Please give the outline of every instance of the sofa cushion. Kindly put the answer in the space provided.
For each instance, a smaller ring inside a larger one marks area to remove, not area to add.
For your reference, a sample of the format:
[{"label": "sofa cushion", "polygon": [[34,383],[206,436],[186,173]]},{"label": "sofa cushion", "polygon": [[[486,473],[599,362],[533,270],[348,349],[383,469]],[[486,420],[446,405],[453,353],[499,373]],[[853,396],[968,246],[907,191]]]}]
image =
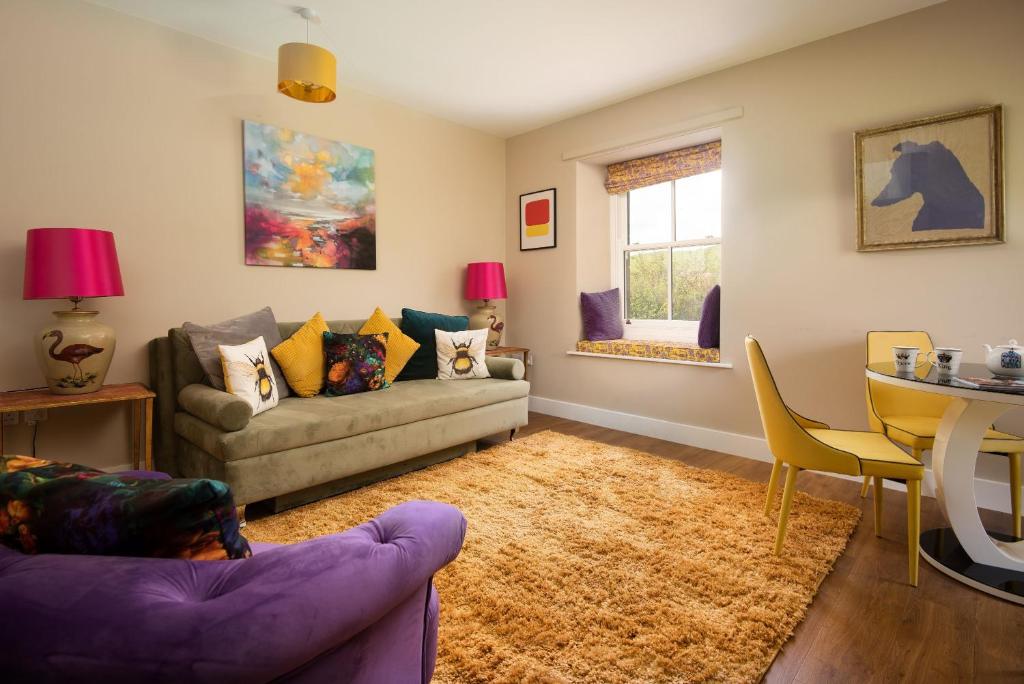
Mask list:
[{"label": "sofa cushion", "polygon": [[110,474],[80,465],[47,461],[26,457],[2,457],[0,468],[0,542],[25,554],[46,553],[133,556],[210,560],[248,557],[251,553],[247,542],[240,534],[231,491],[223,482],[201,479],[164,479],[151,473],[139,478],[126,473]]},{"label": "sofa cushion", "polygon": [[434,379],[396,383],[386,390],[339,397],[290,398],[281,400],[276,409],[255,416],[243,430],[226,433],[186,413],[180,412],[175,416],[175,431],[180,436],[222,461],[238,460],[289,449],[316,444],[525,397],[530,390],[527,382],[488,378],[471,382],[457,383]]},{"label": "sofa cushion", "polygon": [[389,386],[385,378],[385,368],[387,333],[381,333],[366,335],[325,332],[323,336],[323,345],[326,371],[325,392],[328,396],[341,396],[385,389]]},{"label": "sofa cushion", "polygon": [[[246,343],[258,337],[263,337],[267,348],[271,349],[281,343],[282,338],[271,307],[265,307],[259,311],[205,327],[187,321],[182,327],[188,338],[209,383],[217,389],[225,390],[221,359],[217,345],[234,345]],[[290,395],[283,372],[271,357],[270,366],[282,398]]]},{"label": "sofa cushion", "polygon": [[481,379],[490,377],[486,363],[487,329],[478,329],[451,333],[435,329],[437,356],[437,378],[445,380]]},{"label": "sofa cushion", "polygon": [[372,315],[359,330],[359,334],[364,335],[380,333],[387,333],[385,369],[385,379],[389,385],[394,382],[399,374],[409,361],[420,346],[415,340],[401,332],[400,328],[377,307]]},{"label": "sofa cushion", "polygon": [[252,406],[245,399],[204,384],[190,384],[180,391],[177,398],[180,406],[193,415],[225,431],[236,431],[245,427],[254,414]]},{"label": "sofa cushion", "polygon": [[413,339],[420,345],[398,377],[399,381],[437,378],[437,367],[435,330],[442,330],[448,332],[455,332],[467,330],[469,320],[467,316],[450,316],[442,314],[423,312],[403,307],[402,316],[401,331]]},{"label": "sofa cushion", "polygon": [[270,356],[263,337],[258,337],[242,345],[217,345],[221,356],[226,392],[245,400],[251,407],[254,415],[274,408],[280,399],[279,386],[281,375],[275,377],[267,363]]},{"label": "sofa cushion", "polygon": [[311,397],[319,394],[323,387],[324,375],[323,333],[330,331],[320,312],[318,312],[287,339],[272,348],[271,353],[281,368],[292,391],[300,397]]}]

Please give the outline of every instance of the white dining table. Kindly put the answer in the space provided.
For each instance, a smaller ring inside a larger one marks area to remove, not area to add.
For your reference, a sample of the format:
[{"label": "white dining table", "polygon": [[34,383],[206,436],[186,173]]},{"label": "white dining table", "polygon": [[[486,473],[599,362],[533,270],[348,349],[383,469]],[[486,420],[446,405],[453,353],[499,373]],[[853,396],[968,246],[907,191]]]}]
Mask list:
[{"label": "white dining table", "polygon": [[870,364],[865,368],[868,379],[914,390],[944,395],[952,399],[941,420],[934,442],[932,461],[937,501],[949,524],[949,528],[924,531],[921,536],[921,553],[927,562],[950,577],[987,593],[1024,605],[1024,542],[1009,535],[986,530],[979,514],[975,491],[975,471],[982,439],[995,420],[1014,407],[1024,406],[1024,394],[1005,388],[994,388],[971,382],[970,378],[992,378],[991,373],[982,364],[962,364],[958,378],[940,378],[934,370],[926,366],[912,373],[899,373],[892,362]]}]

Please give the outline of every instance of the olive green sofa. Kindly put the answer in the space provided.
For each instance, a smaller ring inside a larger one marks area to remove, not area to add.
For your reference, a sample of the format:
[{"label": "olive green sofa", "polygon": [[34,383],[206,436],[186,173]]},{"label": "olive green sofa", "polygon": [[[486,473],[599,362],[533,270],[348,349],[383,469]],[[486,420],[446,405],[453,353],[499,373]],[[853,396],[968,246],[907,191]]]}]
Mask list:
[{"label": "olive green sofa", "polygon": [[[470,452],[478,440],[501,432],[510,435],[527,421],[529,384],[522,380],[525,368],[519,359],[487,357],[487,366],[493,378],[461,381],[421,380],[397,382],[385,390],[339,397],[285,398],[273,409],[254,416],[244,400],[209,386],[186,333],[178,327],[150,343],[151,383],[157,395],[154,425],[154,459],[157,468],[174,476],[215,478],[231,485],[238,506],[269,499],[277,511]],[[332,321],[327,324],[334,332],[355,333],[364,321]],[[283,338],[289,337],[302,323],[278,323]]]}]

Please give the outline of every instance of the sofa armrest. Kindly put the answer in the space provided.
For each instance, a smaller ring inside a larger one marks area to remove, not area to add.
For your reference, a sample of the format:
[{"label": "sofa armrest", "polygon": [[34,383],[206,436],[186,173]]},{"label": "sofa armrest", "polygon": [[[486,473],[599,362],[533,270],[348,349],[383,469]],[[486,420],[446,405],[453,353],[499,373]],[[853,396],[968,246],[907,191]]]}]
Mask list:
[{"label": "sofa armrest", "polygon": [[525,367],[522,361],[514,358],[506,357],[487,356],[485,360],[488,371],[491,377],[508,380],[522,380],[525,375]]},{"label": "sofa armrest", "polygon": [[246,427],[253,415],[252,408],[245,400],[227,392],[202,384],[191,384],[184,387],[178,394],[178,403],[179,407],[196,417],[227,432],[238,431]]},{"label": "sofa armrest", "polygon": [[271,681],[300,667],[374,625],[428,585],[433,575],[459,555],[467,523],[457,508],[437,502],[413,501],[394,507],[373,520],[348,531],[267,550],[245,560],[205,561],[47,554],[28,556],[0,547],[0,604],[5,607],[0,629],[5,641],[0,653],[0,670],[15,681],[122,682],[180,682]]}]

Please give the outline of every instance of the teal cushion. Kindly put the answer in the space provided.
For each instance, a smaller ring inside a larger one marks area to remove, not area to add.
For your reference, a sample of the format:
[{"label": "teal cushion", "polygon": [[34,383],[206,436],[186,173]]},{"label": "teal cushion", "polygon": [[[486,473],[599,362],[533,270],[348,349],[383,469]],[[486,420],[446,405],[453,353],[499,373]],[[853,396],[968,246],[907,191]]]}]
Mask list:
[{"label": "teal cushion", "polygon": [[403,307],[402,314],[401,331],[419,343],[420,347],[413,355],[396,379],[398,381],[424,379],[433,379],[437,377],[437,356],[435,330],[450,332],[466,331],[470,322],[467,316],[451,316],[442,314],[423,312]]}]

